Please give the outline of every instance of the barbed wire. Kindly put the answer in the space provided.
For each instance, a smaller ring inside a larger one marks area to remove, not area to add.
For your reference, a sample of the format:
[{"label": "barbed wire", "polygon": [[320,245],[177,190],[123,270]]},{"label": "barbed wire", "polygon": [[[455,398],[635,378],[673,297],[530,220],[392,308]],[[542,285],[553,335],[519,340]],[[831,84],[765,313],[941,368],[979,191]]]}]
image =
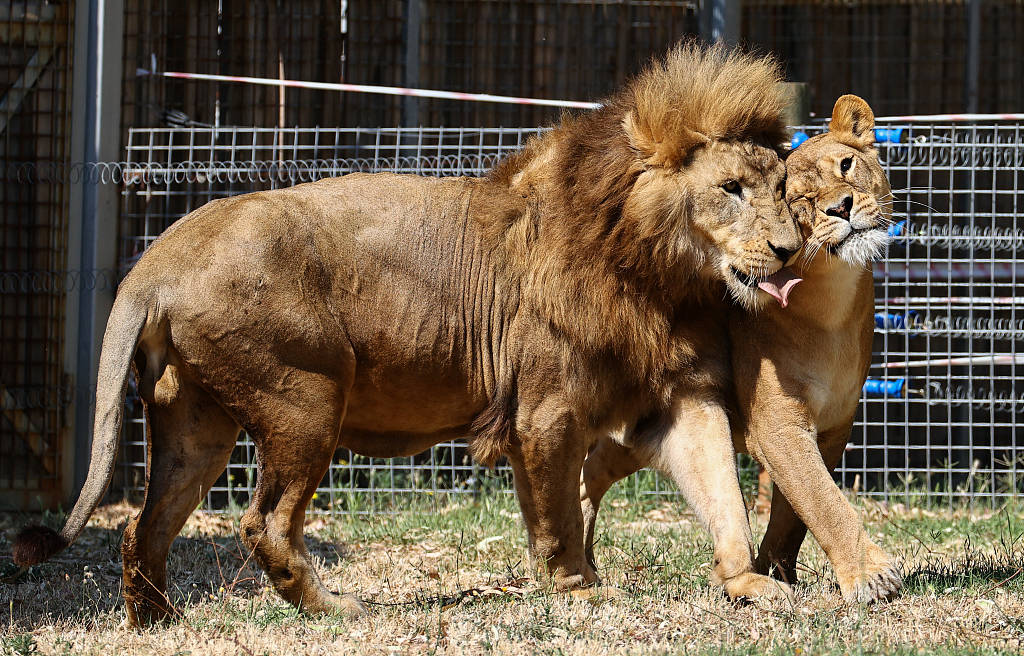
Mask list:
[{"label": "barbed wire", "polygon": [[357,172],[392,172],[444,176],[480,176],[495,166],[505,154],[490,153],[469,155],[395,156],[376,156],[322,159],[288,159],[233,161],[187,161],[169,164],[165,162],[140,162],[58,163],[12,162],[0,167],[0,174],[6,180],[22,184],[87,182],[128,186],[145,186],[179,184],[230,183],[300,183]]},{"label": "barbed wire", "polygon": [[[183,146],[158,143],[140,151],[151,160],[94,162],[6,162],[0,166],[0,175],[5,180],[23,184],[88,182],[132,186],[220,183],[299,183],[355,172],[393,171],[434,175],[483,175],[505,156],[519,149],[519,144],[484,144],[464,143],[460,134],[458,142],[431,144],[403,144],[393,140],[395,135],[388,135],[388,143],[371,146],[342,146],[343,150],[370,150],[373,154],[328,158],[295,158],[299,151],[318,148],[312,144],[232,146],[218,145],[210,128],[210,144]],[[920,135],[902,143],[879,143],[882,159],[887,166],[904,166],[1017,168],[1024,167],[1024,142],[1016,130],[1004,132],[997,128],[967,131],[950,128],[949,135]],[[234,156],[246,151],[274,155],[289,151],[294,156],[239,159]],[[458,152],[404,155],[403,151],[429,151],[434,148],[454,150]],[[170,159],[179,156],[188,159],[178,162],[152,159],[155,154]],[[185,129],[193,140],[205,130]],[[216,162],[217,157],[230,158]]]},{"label": "barbed wire", "polygon": [[73,291],[90,290],[115,290],[123,275],[116,269],[94,269],[92,270],[43,271],[0,271],[0,294],[60,294]]}]

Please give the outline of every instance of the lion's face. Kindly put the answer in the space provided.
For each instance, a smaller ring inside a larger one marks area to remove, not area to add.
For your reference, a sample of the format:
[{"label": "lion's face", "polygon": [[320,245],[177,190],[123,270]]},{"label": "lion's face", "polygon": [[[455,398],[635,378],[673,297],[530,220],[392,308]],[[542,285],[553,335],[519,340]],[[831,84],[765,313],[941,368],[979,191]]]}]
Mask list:
[{"label": "lion's face", "polygon": [[686,207],[678,210],[690,220],[680,229],[680,239],[688,241],[685,245],[700,251],[705,263],[704,274],[724,282],[735,300],[746,308],[753,309],[770,300],[771,296],[764,291],[770,280],[802,246],[802,236],[784,200],[785,165],[772,149],[748,143],[722,142],[708,143],[693,150],[689,158],[677,168],[656,168],[646,172],[653,176],[648,191],[660,190],[665,198],[685,199]]},{"label": "lion's face", "polygon": [[888,226],[890,222],[890,187],[872,144],[874,121],[870,108],[861,98],[847,95],[837,100],[829,132],[809,139],[788,156],[786,166],[788,174],[786,193],[788,205],[808,235],[806,247],[808,260],[823,249],[853,266],[862,266],[879,257],[888,241]]}]

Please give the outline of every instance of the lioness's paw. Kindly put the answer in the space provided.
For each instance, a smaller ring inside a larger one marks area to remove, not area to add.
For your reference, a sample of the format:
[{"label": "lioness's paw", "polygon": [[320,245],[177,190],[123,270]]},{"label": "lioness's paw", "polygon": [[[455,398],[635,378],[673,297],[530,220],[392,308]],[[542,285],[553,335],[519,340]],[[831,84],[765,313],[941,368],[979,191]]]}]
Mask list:
[{"label": "lioness's paw", "polygon": [[872,603],[878,601],[891,599],[898,593],[902,586],[902,568],[898,562],[887,559],[887,562],[851,577],[846,577],[846,582],[840,577],[840,589],[845,600],[849,603]]},{"label": "lioness's paw", "polygon": [[751,572],[747,572],[727,580],[724,585],[726,593],[732,600],[744,599],[753,600],[776,601],[791,603],[793,599],[793,592],[791,587],[787,584],[774,578]]}]

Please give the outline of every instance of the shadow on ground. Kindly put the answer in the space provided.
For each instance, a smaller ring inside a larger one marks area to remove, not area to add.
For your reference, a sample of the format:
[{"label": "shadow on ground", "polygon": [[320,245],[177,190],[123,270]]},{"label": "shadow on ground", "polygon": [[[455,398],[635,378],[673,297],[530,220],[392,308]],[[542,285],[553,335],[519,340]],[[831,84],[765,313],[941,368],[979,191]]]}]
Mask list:
[{"label": "shadow on ground", "polygon": [[[31,630],[40,624],[63,620],[84,623],[94,623],[100,616],[119,611],[124,606],[121,591],[122,569],[120,547],[124,526],[129,518],[127,514],[111,528],[88,526],[73,545],[47,562],[33,567],[13,580],[0,583],[0,605],[4,610],[4,619],[11,629]],[[168,559],[168,594],[175,607],[184,613],[190,607],[223,589],[245,596],[254,594],[265,585],[262,572],[238,537],[236,521],[228,518],[209,518],[211,526],[202,528],[190,537],[179,536],[172,545]],[[11,543],[19,526],[33,521],[24,515],[0,515],[0,577],[6,578],[19,571],[11,559]],[[338,545],[306,535],[309,552],[327,568],[347,559],[347,551]]]},{"label": "shadow on ground", "polygon": [[1011,583],[1016,587],[1024,582],[1024,553],[1016,552],[992,555],[968,552],[950,558],[934,556],[928,558],[912,567],[905,577],[905,591],[910,594],[934,590],[978,588],[982,591]]}]

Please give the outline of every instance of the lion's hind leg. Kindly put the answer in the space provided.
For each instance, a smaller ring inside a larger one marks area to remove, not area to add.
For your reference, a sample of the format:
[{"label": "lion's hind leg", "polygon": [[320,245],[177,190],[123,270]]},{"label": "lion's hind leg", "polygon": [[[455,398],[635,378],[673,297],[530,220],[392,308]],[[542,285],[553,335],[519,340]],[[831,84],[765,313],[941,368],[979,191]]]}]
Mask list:
[{"label": "lion's hind leg", "polygon": [[304,611],[342,614],[352,616],[364,614],[365,607],[353,596],[335,594],[327,590],[316,573],[303,538],[303,526],[306,509],[328,468],[337,445],[344,404],[338,400],[340,393],[337,383],[325,378],[296,371],[297,387],[304,392],[304,399],[288,401],[269,396],[261,399],[261,417],[250,430],[256,443],[259,461],[256,489],[250,506],[241,519],[241,536],[281,596]]},{"label": "lion's hind leg", "polygon": [[176,364],[161,364],[146,371],[145,361],[139,360],[140,390],[145,406],[149,452],[149,466],[144,508],[126,527],[122,546],[124,594],[129,622],[136,627],[164,619],[172,609],[166,594],[166,563],[169,547],[189,516],[226,466],[240,428],[206,391],[188,377],[184,369]]}]

